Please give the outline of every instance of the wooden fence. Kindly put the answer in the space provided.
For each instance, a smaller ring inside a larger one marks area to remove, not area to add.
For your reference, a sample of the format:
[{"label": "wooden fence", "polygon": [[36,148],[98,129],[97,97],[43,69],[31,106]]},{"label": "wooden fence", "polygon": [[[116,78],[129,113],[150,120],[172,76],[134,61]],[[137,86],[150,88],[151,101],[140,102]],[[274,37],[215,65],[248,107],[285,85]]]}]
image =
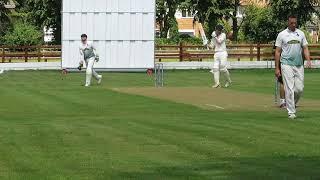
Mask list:
[{"label": "wooden fence", "polygon": [[51,59],[56,59],[60,60],[61,58],[61,46],[59,45],[48,45],[46,46],[0,46],[0,55],[1,61],[2,63],[9,62],[27,62],[31,61],[46,62]]},{"label": "wooden fence", "polygon": [[[7,62],[27,62],[31,61],[46,62],[51,59],[57,61],[61,60],[61,45],[51,46],[0,46],[0,62],[4,63]],[[172,61],[201,61],[205,60],[212,59],[214,54],[213,50],[209,50],[203,46],[189,45],[183,45],[182,43],[178,45],[157,45],[155,48],[155,59],[160,62],[165,60]],[[257,60],[257,61],[270,60],[274,60],[274,50],[273,45],[267,44],[231,44],[227,46],[229,58],[239,61],[248,60],[252,61]],[[311,59],[316,60],[320,60],[320,44],[310,44],[309,47],[311,55]]]},{"label": "wooden fence", "polygon": [[[214,54],[213,50],[210,50],[203,46],[191,45],[186,45],[181,44],[177,45],[161,45],[156,46],[156,53],[155,58],[160,61],[167,59],[175,59],[179,61],[201,61],[205,59],[213,59]],[[229,58],[239,60],[237,61],[244,60],[248,60],[252,61],[255,60],[259,61],[264,60],[274,60],[274,46],[270,44],[229,44],[227,46]],[[320,44],[313,44],[308,46],[311,54],[311,59],[316,60],[320,60]]]}]

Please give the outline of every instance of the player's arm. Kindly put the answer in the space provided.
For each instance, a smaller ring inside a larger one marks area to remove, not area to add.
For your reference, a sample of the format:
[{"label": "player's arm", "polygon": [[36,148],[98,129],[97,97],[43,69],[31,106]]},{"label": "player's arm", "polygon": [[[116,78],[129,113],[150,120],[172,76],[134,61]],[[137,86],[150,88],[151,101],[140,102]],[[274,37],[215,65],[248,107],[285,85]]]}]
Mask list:
[{"label": "player's arm", "polygon": [[213,38],[207,46],[209,48],[213,49],[214,47],[214,45]]},{"label": "player's arm", "polygon": [[81,70],[83,66],[84,62],[84,56],[83,51],[81,47],[79,47],[79,51],[80,55],[79,63],[78,70]]},{"label": "player's arm", "polygon": [[275,50],[275,75],[276,77],[280,77],[281,76],[280,65],[280,59],[282,50],[281,46],[282,48],[282,43],[281,32],[277,37],[275,44],[276,49]]},{"label": "player's arm", "polygon": [[308,48],[308,42],[306,40],[305,35],[303,38],[303,45],[302,43],[304,57],[307,61],[306,67],[309,68],[311,68],[311,65],[310,52]]},{"label": "player's arm", "polygon": [[276,47],[275,52],[275,76],[278,77],[281,75],[280,66],[280,61],[281,51],[282,51],[280,47]]},{"label": "player's arm", "polygon": [[217,36],[215,37],[216,41],[218,44],[222,44],[226,39],[226,35],[224,33],[222,34],[218,37]]},{"label": "player's arm", "polygon": [[211,36],[212,36],[210,43],[208,45],[209,48],[213,49],[215,45],[214,43],[215,39],[215,35],[216,37],[215,32],[213,32]]},{"label": "player's arm", "polygon": [[98,61],[99,61],[99,55],[96,49],[96,48],[92,42],[91,47],[93,50],[95,56],[95,60]]},{"label": "player's arm", "polygon": [[95,55],[98,55],[97,52],[96,48],[93,43],[90,43],[90,45]]},{"label": "player's arm", "polygon": [[83,64],[84,58],[84,56],[83,51],[81,47],[79,47],[79,51],[80,55],[79,64]]}]

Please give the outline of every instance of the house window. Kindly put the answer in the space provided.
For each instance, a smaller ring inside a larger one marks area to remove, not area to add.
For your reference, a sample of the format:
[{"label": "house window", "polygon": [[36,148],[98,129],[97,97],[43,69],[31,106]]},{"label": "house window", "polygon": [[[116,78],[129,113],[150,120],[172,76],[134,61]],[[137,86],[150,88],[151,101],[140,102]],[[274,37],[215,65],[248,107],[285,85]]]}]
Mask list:
[{"label": "house window", "polygon": [[182,17],[193,17],[191,11],[189,10],[182,10]]}]

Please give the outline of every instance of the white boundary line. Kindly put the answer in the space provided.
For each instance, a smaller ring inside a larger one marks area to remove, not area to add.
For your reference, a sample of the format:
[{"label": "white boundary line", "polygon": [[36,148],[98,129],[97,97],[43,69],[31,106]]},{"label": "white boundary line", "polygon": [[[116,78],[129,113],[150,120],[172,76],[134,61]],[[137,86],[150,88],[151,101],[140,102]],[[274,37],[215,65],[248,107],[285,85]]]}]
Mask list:
[{"label": "white boundary line", "polygon": [[222,110],[226,109],[220,106],[210,104],[206,104],[204,105],[214,107],[218,109],[224,109]]}]

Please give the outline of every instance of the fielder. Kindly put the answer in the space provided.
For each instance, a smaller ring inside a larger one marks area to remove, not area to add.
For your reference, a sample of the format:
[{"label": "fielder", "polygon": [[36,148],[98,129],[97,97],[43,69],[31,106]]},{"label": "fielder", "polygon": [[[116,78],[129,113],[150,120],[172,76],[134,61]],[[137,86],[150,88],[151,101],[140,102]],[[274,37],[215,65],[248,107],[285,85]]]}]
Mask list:
[{"label": "fielder", "polygon": [[[276,48],[275,55],[275,61],[276,65],[275,72],[276,77],[280,77],[281,73],[283,78],[285,90],[285,96],[288,114],[289,119],[296,119],[296,105],[302,95],[304,87],[304,66],[302,54],[303,52],[307,62],[307,67],[310,68],[311,66],[310,56],[308,48],[308,43],[306,39],[305,35],[301,30],[297,29],[297,18],[294,16],[289,16],[288,21],[288,28],[279,33],[275,44]],[[281,61],[281,72],[279,65]]]},{"label": "fielder", "polygon": [[214,76],[214,80],[215,84],[211,87],[215,88],[219,88],[221,87],[220,82],[220,72],[222,72],[226,78],[226,82],[225,87],[229,87],[230,86],[232,81],[231,81],[229,72],[227,69],[227,58],[228,56],[226,46],[226,34],[222,32],[224,26],[220,25],[216,25],[216,29],[212,34],[212,39],[210,44],[209,45],[210,48],[215,48],[214,51],[215,52],[214,57],[214,64],[212,70],[210,71]]},{"label": "fielder", "polygon": [[86,63],[86,80],[85,85],[86,87],[90,86],[91,82],[92,74],[98,82],[98,84],[100,84],[102,80],[102,75],[97,74],[95,70],[93,68],[94,62],[98,62],[99,61],[99,57],[94,46],[92,42],[88,42],[87,40],[87,36],[86,34],[82,34],[81,37],[81,43],[79,47],[80,57],[79,68],[80,70],[84,62]]}]

